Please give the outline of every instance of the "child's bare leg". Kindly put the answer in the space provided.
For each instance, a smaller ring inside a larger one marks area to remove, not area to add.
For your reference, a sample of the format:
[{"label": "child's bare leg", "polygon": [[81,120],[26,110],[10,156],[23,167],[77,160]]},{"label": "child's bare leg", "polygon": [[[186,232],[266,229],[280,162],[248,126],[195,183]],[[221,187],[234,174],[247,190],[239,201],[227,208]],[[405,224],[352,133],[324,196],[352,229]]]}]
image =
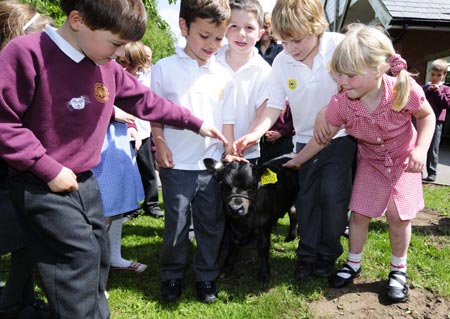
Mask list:
[{"label": "child's bare leg", "polygon": [[394,256],[401,257],[407,256],[407,253],[410,242],[411,236],[411,220],[401,220],[397,209],[393,200],[389,202],[388,208],[386,213],[386,217],[389,225],[389,232],[391,248],[392,253]]},{"label": "child's bare leg", "polygon": [[335,275],[330,277],[329,281],[332,286],[336,288],[340,288],[345,286],[352,282],[353,278],[357,277],[361,270],[361,260],[363,248],[367,238],[368,228],[371,218],[362,215],[354,212],[352,212],[349,227],[349,252],[347,261],[344,265]]},{"label": "child's bare leg", "polygon": [[394,302],[406,300],[408,296],[407,277],[406,273],[407,269],[407,253],[411,237],[411,220],[401,220],[396,206],[392,198],[391,198],[388,205],[386,217],[389,224],[389,233],[392,253],[391,257],[389,279],[387,294],[388,298]]},{"label": "child's bare leg", "polygon": [[367,240],[368,228],[371,218],[362,215],[354,212],[352,212],[349,228],[349,252],[355,254],[361,254],[366,241]]}]

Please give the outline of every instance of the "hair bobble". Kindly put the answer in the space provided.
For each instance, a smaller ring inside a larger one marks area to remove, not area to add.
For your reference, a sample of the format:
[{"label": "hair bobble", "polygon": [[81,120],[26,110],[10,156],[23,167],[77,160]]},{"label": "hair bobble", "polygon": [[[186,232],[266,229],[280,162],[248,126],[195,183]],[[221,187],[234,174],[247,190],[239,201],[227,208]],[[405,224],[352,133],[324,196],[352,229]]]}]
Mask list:
[{"label": "hair bobble", "polygon": [[397,76],[401,70],[407,70],[407,64],[406,60],[403,59],[400,54],[394,54],[390,56],[387,61],[390,65],[391,74],[394,76]]}]

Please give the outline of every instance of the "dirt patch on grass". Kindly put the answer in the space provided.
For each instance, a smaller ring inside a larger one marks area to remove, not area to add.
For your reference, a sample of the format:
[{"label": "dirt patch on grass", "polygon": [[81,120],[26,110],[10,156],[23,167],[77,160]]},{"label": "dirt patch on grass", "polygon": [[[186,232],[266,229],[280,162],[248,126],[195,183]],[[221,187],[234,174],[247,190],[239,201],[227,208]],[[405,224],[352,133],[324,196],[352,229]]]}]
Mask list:
[{"label": "dirt patch on grass", "polygon": [[[391,304],[385,295],[387,280],[381,281],[372,281],[362,278],[355,278],[353,285],[339,289],[329,289],[324,298],[314,301],[310,304],[310,310],[315,313],[317,318],[373,319],[385,318],[446,319],[450,318],[450,300],[439,296],[423,288],[410,286],[409,298],[407,302]],[[436,239],[436,244],[439,245],[443,235],[450,235],[450,218],[440,215],[436,212],[426,208],[423,212],[419,213],[413,224],[413,231],[420,231],[425,233]]]}]

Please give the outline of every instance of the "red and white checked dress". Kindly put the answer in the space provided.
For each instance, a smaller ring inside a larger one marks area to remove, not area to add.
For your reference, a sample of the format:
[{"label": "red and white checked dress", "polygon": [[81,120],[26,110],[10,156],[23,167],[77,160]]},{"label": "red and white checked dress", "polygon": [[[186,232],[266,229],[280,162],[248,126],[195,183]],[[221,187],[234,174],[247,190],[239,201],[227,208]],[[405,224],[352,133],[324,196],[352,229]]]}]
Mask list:
[{"label": "red and white checked dress", "polygon": [[423,89],[416,82],[412,81],[410,97],[402,111],[398,112],[392,110],[393,89],[397,79],[384,74],[383,79],[384,93],[380,103],[373,113],[369,113],[366,107],[358,100],[349,100],[345,93],[334,96],[327,109],[326,117],[330,124],[339,127],[344,125],[347,133],[358,139],[357,169],[349,208],[353,211],[368,217],[379,217],[385,211],[391,195],[395,203],[401,219],[406,220],[413,219],[424,206],[421,173],[409,173],[405,172],[406,167],[403,163],[416,144],[417,133],[412,124],[412,115],[420,110],[425,100]]}]

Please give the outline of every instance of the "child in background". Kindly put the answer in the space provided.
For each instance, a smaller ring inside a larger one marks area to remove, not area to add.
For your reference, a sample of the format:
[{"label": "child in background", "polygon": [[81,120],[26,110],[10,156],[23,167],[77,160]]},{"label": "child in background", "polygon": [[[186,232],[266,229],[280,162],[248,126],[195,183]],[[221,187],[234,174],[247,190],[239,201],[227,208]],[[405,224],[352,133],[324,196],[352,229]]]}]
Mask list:
[{"label": "child in background", "polygon": [[[236,149],[240,152],[257,141],[273,124],[284,108],[287,97],[291,109],[295,131],[296,151],[299,152],[313,136],[315,119],[320,110],[329,103],[330,98],[339,91],[337,85],[327,68],[335,48],[344,37],[341,33],[324,32],[328,25],[324,18],[323,3],[319,0],[278,0],[272,12],[272,25],[274,34],[283,41],[284,50],[277,55],[272,66],[269,89],[269,99],[266,109],[251,133],[237,140],[235,144]],[[299,192],[296,204],[300,240],[297,251],[298,261],[294,274],[296,280],[306,279],[312,274],[321,277],[327,277],[332,274],[336,260],[344,251],[339,239],[347,224],[347,213],[351,192],[351,172],[352,162],[356,149],[356,143],[341,130],[336,135],[328,147],[319,153],[310,164],[303,167],[298,171]]]},{"label": "child in background", "polygon": [[[141,207],[146,214],[156,218],[160,218],[164,216],[159,206],[158,197],[158,181],[155,169],[154,161],[151,149],[151,130],[149,122],[137,118],[135,122],[138,134],[142,142],[141,147],[137,150],[136,158],[142,183],[144,190],[145,197]],[[148,46],[144,46],[141,41],[128,43],[124,48],[125,52],[124,56],[117,57],[116,61],[124,67],[128,72],[137,77],[140,82],[146,86],[150,87],[151,79],[151,62],[152,54],[151,50]],[[133,212],[130,217],[136,217],[137,214]],[[133,147],[136,143],[132,140]]]},{"label": "child in background", "polygon": [[110,313],[105,294],[109,264],[109,257],[106,232],[98,184],[90,169],[99,163],[100,151],[113,110],[113,104],[138,117],[188,129],[227,141],[218,130],[194,116],[186,109],[155,94],[126,72],[113,59],[123,52],[123,44],[140,39],[146,31],[147,15],[141,0],[87,0],[83,1],[61,0],[60,5],[67,18],[58,30],[47,26],[44,31],[14,38],[0,53],[0,90],[2,94],[0,101],[0,156],[6,161],[9,168],[8,181],[9,194],[26,223],[31,256],[36,262],[44,290],[48,299],[53,318],[109,318]]},{"label": "child in background", "polygon": [[[11,318],[30,316],[37,319],[50,317],[48,306],[41,299],[37,299],[34,289],[34,271],[35,265],[27,247],[27,239],[17,211],[8,193],[7,177],[8,167],[5,161],[0,160],[0,255],[11,253],[9,272],[5,287],[0,294],[0,318]],[[0,51],[14,37],[40,31],[48,24],[53,25],[53,19],[40,15],[32,6],[14,1],[1,1],[0,6]]]},{"label": "child in background", "polygon": [[[190,244],[188,233],[192,218],[194,224],[197,247],[192,266],[196,282],[196,289],[199,300],[209,304],[217,299],[216,279],[219,274],[218,255],[224,228],[224,219],[220,186],[206,169],[202,160],[208,157],[219,160],[224,152],[224,148],[218,141],[208,138],[204,139],[188,132],[184,132],[171,126],[164,126],[152,122],[152,131],[156,146],[156,159],[159,169],[165,207],[165,219],[163,243],[161,254],[161,267],[162,293],[164,301],[173,302],[181,297],[184,274],[189,264]],[[155,92],[187,107],[197,116],[204,119],[208,123],[223,127],[224,134],[229,140],[233,140],[233,130],[235,102],[235,92],[229,71],[216,62],[215,53],[219,50],[230,20],[230,12],[228,0],[182,0],[180,6],[180,15],[179,24],[182,34],[186,39],[186,45],[184,49],[178,47],[175,55],[159,60],[152,68],[152,88]],[[225,153],[231,153],[231,145],[225,149]]]},{"label": "child in background", "polygon": [[135,117],[115,107],[114,118],[109,125],[105,139],[101,150],[100,163],[92,169],[93,172],[97,179],[102,200],[103,208],[103,212],[109,240],[110,270],[118,270],[133,271],[139,273],[144,271],[147,267],[147,265],[137,262],[124,259],[121,254],[121,245],[123,221],[123,214],[137,209],[144,196],[141,178],[136,161],[136,155],[130,143],[130,136],[134,138],[138,141],[136,144],[139,149],[140,140],[135,126],[131,125],[128,127],[127,123],[134,123]]},{"label": "child in background", "polygon": [[423,180],[427,182],[433,182],[436,180],[437,172],[437,167],[439,159],[439,149],[443,126],[446,118],[446,114],[447,110],[450,106],[450,87],[444,84],[449,64],[445,59],[438,59],[432,62],[430,73],[430,82],[422,87],[425,92],[425,95],[433,110],[436,118],[436,125],[430,147],[427,153],[426,168],[428,176]]},{"label": "child in background", "polygon": [[[217,61],[228,69],[234,80],[237,90],[234,130],[234,137],[237,138],[242,136],[247,132],[251,125],[264,109],[268,96],[268,81],[271,68],[258,53],[255,47],[255,43],[262,35],[263,10],[261,4],[256,0],[230,0],[231,18],[230,25],[226,34],[228,44],[223,46],[217,54]],[[250,148],[245,150],[244,157],[255,164],[260,156],[259,144],[256,144]]]},{"label": "child in background", "polygon": [[[407,274],[407,253],[411,235],[411,221],[424,206],[421,179],[421,173],[426,161],[425,155],[432,137],[435,121],[433,112],[425,97],[422,89],[410,76],[406,69],[406,62],[395,52],[391,40],[377,27],[361,27],[347,33],[346,37],[336,49],[330,67],[343,91],[334,96],[327,108],[326,115],[332,134],[336,132],[344,125],[347,132],[358,139],[358,160],[350,207],[352,213],[350,224],[348,259],[342,268],[329,278],[330,284],[336,288],[344,287],[360,274],[362,253],[368,232],[368,227],[372,217],[380,217],[386,210],[392,254],[391,259],[387,296],[392,302],[404,301],[408,297]],[[300,153],[284,166],[297,168],[308,164],[315,154],[326,147],[312,139]],[[417,119],[418,134],[412,124],[412,115]],[[390,69],[394,77],[384,74]]]},{"label": "child in background", "polygon": [[272,34],[271,17],[271,12],[264,12],[263,23],[263,28],[264,32],[260,38],[256,43],[255,46],[257,49],[259,54],[272,66],[274,58],[282,51],[283,51],[283,47]]}]

